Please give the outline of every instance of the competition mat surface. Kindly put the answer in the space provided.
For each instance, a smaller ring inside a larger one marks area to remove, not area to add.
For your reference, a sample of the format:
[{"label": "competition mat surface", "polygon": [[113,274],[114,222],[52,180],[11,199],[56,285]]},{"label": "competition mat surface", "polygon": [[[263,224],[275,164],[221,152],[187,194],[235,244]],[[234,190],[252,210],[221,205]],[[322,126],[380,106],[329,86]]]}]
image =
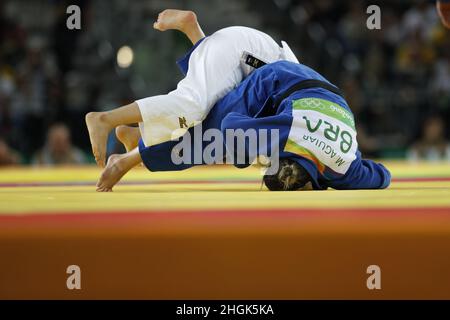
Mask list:
[{"label": "competition mat surface", "polygon": [[[261,175],[258,168],[238,169],[226,166],[198,167],[183,172],[165,173],[151,173],[142,168],[134,168],[111,193],[95,193],[95,182],[101,170],[95,167],[50,169],[42,168],[13,168],[0,170],[0,298],[119,299],[419,299],[450,299],[450,163],[423,163],[383,162],[393,173],[393,181],[388,190],[270,192],[261,187]],[[81,270],[81,290],[69,290],[66,285],[68,265],[78,265]],[[367,285],[368,273],[367,268],[372,265],[380,266],[381,288],[370,290]]]}]

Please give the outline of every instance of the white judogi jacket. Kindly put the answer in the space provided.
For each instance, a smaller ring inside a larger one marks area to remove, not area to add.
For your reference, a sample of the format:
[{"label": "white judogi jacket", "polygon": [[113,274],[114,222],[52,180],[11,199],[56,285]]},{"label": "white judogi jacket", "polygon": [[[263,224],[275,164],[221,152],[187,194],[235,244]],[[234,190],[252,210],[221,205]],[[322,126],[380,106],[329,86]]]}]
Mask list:
[{"label": "white judogi jacket", "polygon": [[202,41],[191,54],[189,60],[189,67],[185,78],[179,82],[177,89],[166,95],[153,96],[136,101],[140,109],[143,121],[139,124],[143,141],[147,147],[178,138],[184,134],[186,130],[204,119],[215,103],[233,89],[255,69],[242,62],[243,53],[248,53],[265,62],[270,63],[281,60],[286,60],[298,63],[297,59],[287,44],[282,41],[282,48],[268,35],[255,29],[244,27],[229,27],[218,31]]}]

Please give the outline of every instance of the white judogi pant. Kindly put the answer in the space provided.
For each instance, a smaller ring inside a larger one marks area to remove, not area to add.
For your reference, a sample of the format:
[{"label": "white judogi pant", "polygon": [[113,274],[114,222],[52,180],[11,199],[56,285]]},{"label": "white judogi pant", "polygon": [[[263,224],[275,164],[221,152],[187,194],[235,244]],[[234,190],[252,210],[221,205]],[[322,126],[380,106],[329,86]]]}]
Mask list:
[{"label": "white judogi pant", "polygon": [[143,142],[147,147],[178,138],[184,134],[188,127],[192,127],[204,119],[216,102],[241,83],[254,69],[242,62],[242,55],[246,52],[267,63],[271,63],[281,60],[287,60],[298,63],[297,59],[286,43],[282,42],[283,47],[279,46],[270,36],[257,30],[245,27],[230,27],[218,31],[205,39],[193,52],[189,61],[189,67],[186,77],[178,84],[177,89],[166,95],[154,96],[135,101],[139,106],[143,121],[139,125]]}]

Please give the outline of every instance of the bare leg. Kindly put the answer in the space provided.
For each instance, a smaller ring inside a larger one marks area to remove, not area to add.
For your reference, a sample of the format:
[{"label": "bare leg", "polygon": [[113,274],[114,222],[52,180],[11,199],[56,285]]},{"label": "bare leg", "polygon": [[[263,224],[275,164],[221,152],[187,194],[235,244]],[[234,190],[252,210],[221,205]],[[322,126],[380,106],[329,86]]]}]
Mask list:
[{"label": "bare leg", "polygon": [[[135,102],[131,104],[108,112],[91,112],[86,115],[86,122],[90,137],[93,153],[96,161],[99,166],[104,167],[106,155],[106,143],[109,132],[118,126],[136,123],[143,121],[138,106]],[[197,20],[195,13],[191,11],[186,11],[169,9],[159,13],[158,20],[154,25],[155,29],[163,31],[174,29],[185,33],[192,43],[196,43],[205,36]]]},{"label": "bare leg", "polygon": [[200,26],[198,22],[197,17],[195,13],[191,11],[187,11],[171,9],[167,9],[159,14],[157,22],[154,23],[154,28],[161,31],[172,30],[178,30],[186,34],[186,35],[194,45],[196,43],[201,39],[205,37],[205,35]]},{"label": "bare leg", "polygon": [[118,155],[116,154],[109,157],[107,164],[100,177],[97,183],[97,192],[112,192],[112,188],[116,185],[125,174],[133,168],[138,165],[142,162],[138,148],[136,148],[130,152],[124,154]]},{"label": "bare leg", "polygon": [[129,152],[137,147],[138,147],[139,140],[141,136],[140,131],[138,127],[131,127],[123,125],[121,125],[116,128],[115,132],[117,137],[121,143],[125,146],[127,152]]},{"label": "bare leg", "polygon": [[104,167],[106,154],[106,144],[108,135],[111,130],[120,125],[132,124],[135,123],[142,122],[142,117],[138,106],[135,102],[131,104],[114,110],[103,112],[91,112],[86,115],[86,122],[89,133],[91,143],[94,156],[96,161],[99,166]]}]

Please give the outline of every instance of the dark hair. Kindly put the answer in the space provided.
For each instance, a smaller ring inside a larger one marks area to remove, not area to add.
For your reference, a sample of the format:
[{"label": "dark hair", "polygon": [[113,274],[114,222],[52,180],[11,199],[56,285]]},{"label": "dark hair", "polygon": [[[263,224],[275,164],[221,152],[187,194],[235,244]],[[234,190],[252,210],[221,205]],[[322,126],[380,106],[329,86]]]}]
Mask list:
[{"label": "dark hair", "polygon": [[288,159],[282,159],[279,164],[279,168],[276,174],[268,175],[263,176],[263,180],[268,189],[272,191],[292,191],[297,190],[305,186],[311,179],[307,171],[295,161]]}]

